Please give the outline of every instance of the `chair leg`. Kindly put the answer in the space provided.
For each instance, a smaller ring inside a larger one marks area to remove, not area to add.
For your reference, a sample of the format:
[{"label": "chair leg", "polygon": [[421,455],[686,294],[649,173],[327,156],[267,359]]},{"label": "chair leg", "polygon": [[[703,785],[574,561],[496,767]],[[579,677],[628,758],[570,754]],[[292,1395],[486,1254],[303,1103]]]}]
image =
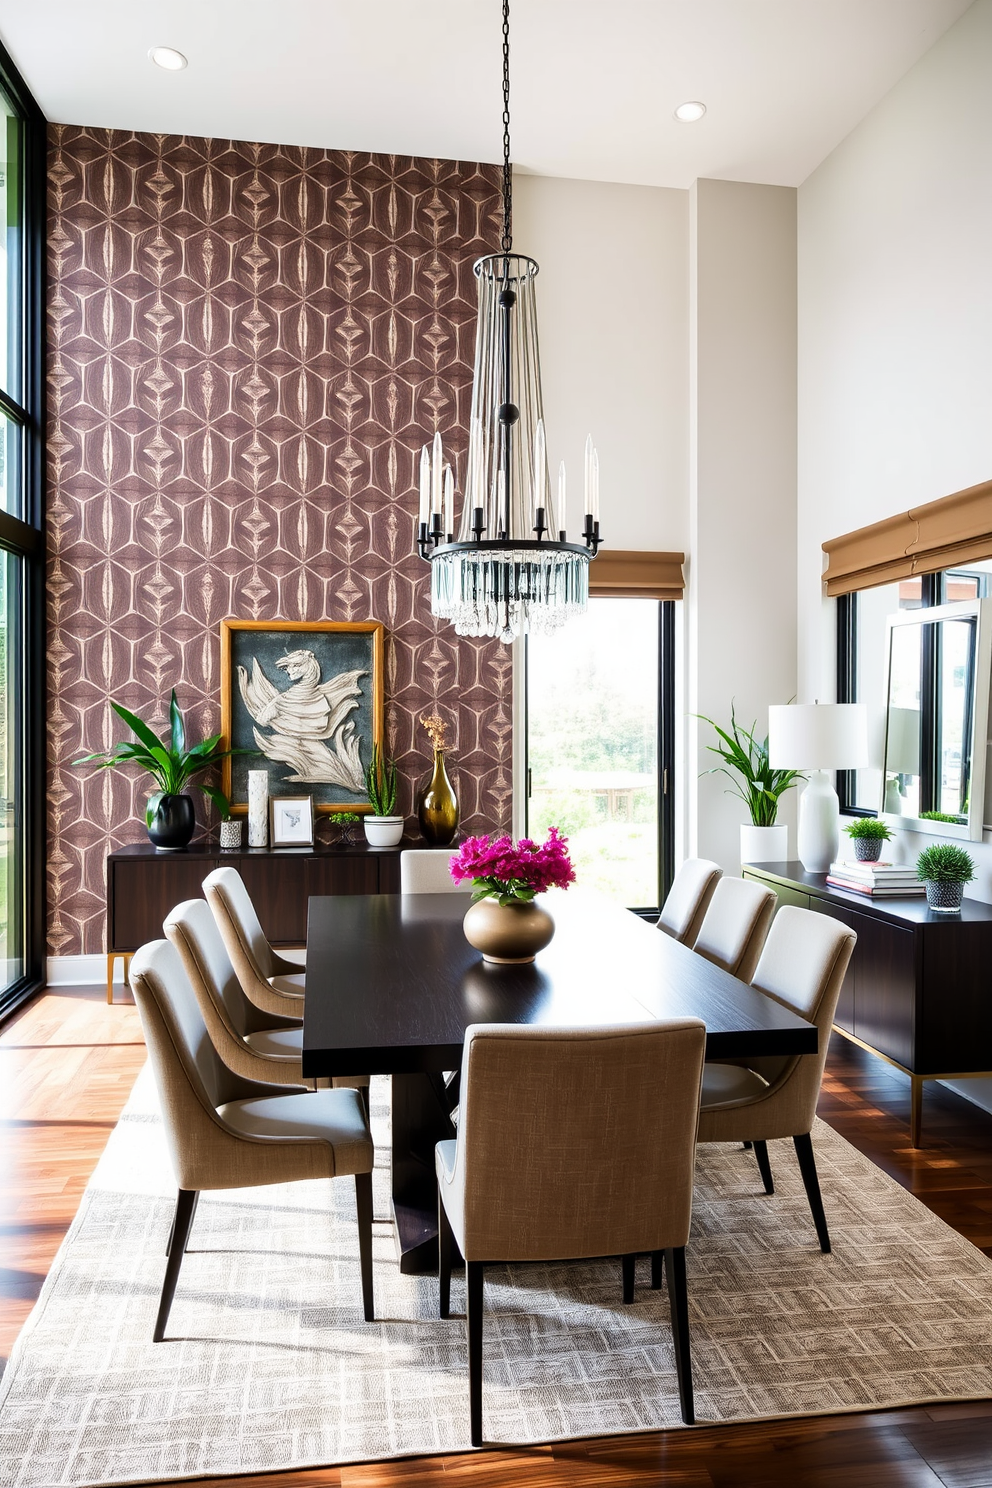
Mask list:
[{"label": "chair leg", "polygon": [[651,1288],[655,1290],[661,1289],[663,1276],[664,1251],[656,1251],[651,1253]]},{"label": "chair leg", "polygon": [[753,1144],[749,1141],[745,1141],[742,1145],[744,1150],[751,1150]]},{"label": "chair leg", "polygon": [[810,1133],[793,1137],[794,1144],[821,1251],[830,1254],[831,1247],[828,1229],[823,1207]]},{"label": "chair leg", "polygon": [[621,1257],[622,1269],[622,1299],[624,1304],[630,1304],[634,1302],[635,1279],[635,1262],[636,1258],[634,1254],[626,1254]]},{"label": "chair leg", "polygon": [[774,1186],[767,1149],[767,1143],[763,1141],[754,1141],[753,1147],[765,1193],[774,1194]]},{"label": "chair leg", "polygon": [[443,1320],[450,1317],[450,1299],[453,1237],[450,1224],[439,1188],[438,1193],[439,1302],[439,1315]]},{"label": "chair leg", "polygon": [[355,1174],[356,1200],[362,1294],[365,1321],[374,1321],[374,1301],[372,1259],[372,1173]]},{"label": "chair leg", "polygon": [[468,1351],[469,1355],[470,1431],[472,1445],[478,1447],[482,1445],[482,1374],[484,1263],[476,1261],[466,1261]]},{"label": "chair leg", "polygon": [[694,1406],[689,1331],[685,1247],[665,1249],[664,1254],[669,1293],[672,1331],[676,1357],[677,1375],[682,1419],[686,1425],[694,1424]]},{"label": "chair leg", "polygon": [[[189,1229],[187,1232],[187,1246],[188,1244],[188,1239],[195,1216],[199,1199],[199,1191],[195,1191],[193,1196],[192,1209],[189,1218]],[[175,1235],[176,1219],[176,1214],[174,1213],[168,1241],[166,1249],[166,1256],[170,1256]]]},{"label": "chair leg", "polygon": [[172,1234],[159,1308],[153,1333],[153,1342],[162,1342],[178,1280],[179,1273],[197,1201],[197,1191],[180,1189],[178,1193]]}]

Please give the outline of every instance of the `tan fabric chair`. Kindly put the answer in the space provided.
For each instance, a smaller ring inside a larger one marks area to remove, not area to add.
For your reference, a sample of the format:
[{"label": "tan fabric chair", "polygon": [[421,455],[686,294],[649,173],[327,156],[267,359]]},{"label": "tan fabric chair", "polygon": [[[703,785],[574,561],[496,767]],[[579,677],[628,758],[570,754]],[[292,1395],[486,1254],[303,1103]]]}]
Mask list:
[{"label": "tan fabric chair", "polygon": [[694,944],[716,885],[722,875],[722,869],[712,861],[692,858],[685,860],[678,871],[661,911],[657,924],[659,929],[691,948]]},{"label": "tan fabric chair", "polygon": [[402,894],[437,893],[448,892],[465,893],[470,891],[469,886],[456,883],[451,877],[448,866],[456,850],[438,849],[406,849],[400,853],[400,886]]},{"label": "tan fabric chair", "polygon": [[211,872],[203,882],[203,891],[216,921],[231,961],[243,989],[248,998],[264,1011],[289,1016],[301,1016],[305,985],[305,951],[277,953],[266,939],[251,899],[239,873],[231,867],[222,867]]},{"label": "tan fabric chair", "polygon": [[751,981],[777,905],[777,897],[773,890],[752,880],[734,877],[722,877],[716,884],[693,948],[699,954],[743,981]]},{"label": "tan fabric chair", "polygon": [[516,1024],[471,1025],[466,1031],[462,1068],[462,1097],[457,1140],[438,1143],[440,1311],[449,1317],[452,1244],[456,1242],[466,1263],[471,1435],[474,1446],[482,1441],[482,1321],[484,1268],[487,1263],[622,1255],[624,1302],[633,1301],[634,1257],[646,1251],[652,1255],[652,1286],[660,1286],[662,1254],[667,1270],[682,1415],[687,1424],[694,1420],[684,1257],[690,1224],[698,1104],[706,1031],[699,1019],[662,1023],[555,1030]]},{"label": "tan fabric chair", "polygon": [[825,915],[786,905],[775,916],[751,985],[815,1024],[820,1033],[818,1053],[757,1061],[751,1069],[723,1063],[705,1064],[698,1142],[742,1142],[753,1145],[766,1192],[774,1192],[766,1141],[792,1136],[821,1249],[829,1253],[830,1245],[810,1136],[838,997],[857,937],[851,929]]},{"label": "tan fabric chair", "polygon": [[192,987],[175,948],[163,940],[142,947],[133,957],[129,975],[162,1105],[167,1142],[179,1192],[153,1340],[158,1343],[163,1338],[200,1192],[350,1175],[355,1177],[363,1308],[366,1321],[374,1318],[372,1271],[372,1172],[374,1151],[362,1100],[356,1090],[290,1091],[235,1075],[217,1056]]}]

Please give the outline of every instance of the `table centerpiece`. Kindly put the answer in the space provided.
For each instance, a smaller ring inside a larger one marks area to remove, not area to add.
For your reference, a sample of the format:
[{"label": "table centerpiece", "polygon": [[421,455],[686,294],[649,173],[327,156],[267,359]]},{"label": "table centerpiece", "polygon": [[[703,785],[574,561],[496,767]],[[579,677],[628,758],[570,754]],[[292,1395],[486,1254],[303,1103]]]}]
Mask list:
[{"label": "table centerpiece", "polygon": [[554,919],[544,906],[535,902],[536,895],[554,887],[566,889],[576,878],[567,850],[567,839],[552,827],[543,845],[523,837],[516,844],[509,835],[468,838],[451,860],[450,871],[455,882],[471,881],[473,901],[464,918],[464,933],[469,943],[482,952],[485,962],[500,964],[532,963],[539,951],[549,944],[554,934]]}]

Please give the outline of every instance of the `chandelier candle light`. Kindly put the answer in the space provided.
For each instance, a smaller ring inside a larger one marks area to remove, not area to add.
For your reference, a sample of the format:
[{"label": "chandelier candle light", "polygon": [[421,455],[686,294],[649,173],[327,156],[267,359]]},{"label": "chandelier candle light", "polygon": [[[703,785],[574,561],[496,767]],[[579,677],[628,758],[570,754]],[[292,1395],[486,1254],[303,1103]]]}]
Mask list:
[{"label": "chandelier candle light", "polygon": [[565,464],[560,465],[556,494],[551,489],[543,413],[535,288],[538,263],[512,251],[512,206],[509,125],[509,3],[503,0],[503,227],[500,253],[480,258],[473,268],[478,281],[478,317],[468,453],[460,520],[456,534],[454,510],[455,477],[453,464],[446,462],[440,435],[421,451],[417,544],[420,556],[431,563],[431,607],[433,615],[451,621],[459,635],[495,636],[507,643],[525,631],[550,632],[587,608],[588,565],[600,546],[598,457],[590,437],[586,441],[584,522],[580,543],[567,541]]}]

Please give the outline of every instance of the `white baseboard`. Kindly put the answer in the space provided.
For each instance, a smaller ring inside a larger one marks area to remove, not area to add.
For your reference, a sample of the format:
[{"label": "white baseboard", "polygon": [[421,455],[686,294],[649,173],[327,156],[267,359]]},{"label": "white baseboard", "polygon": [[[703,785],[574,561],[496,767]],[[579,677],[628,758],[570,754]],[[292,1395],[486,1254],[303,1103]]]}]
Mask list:
[{"label": "white baseboard", "polygon": [[[107,958],[105,954],[48,957],[46,964],[46,985],[51,986],[106,984],[107,972]],[[123,985],[123,961],[119,956],[115,961],[114,978],[115,984]]]}]

